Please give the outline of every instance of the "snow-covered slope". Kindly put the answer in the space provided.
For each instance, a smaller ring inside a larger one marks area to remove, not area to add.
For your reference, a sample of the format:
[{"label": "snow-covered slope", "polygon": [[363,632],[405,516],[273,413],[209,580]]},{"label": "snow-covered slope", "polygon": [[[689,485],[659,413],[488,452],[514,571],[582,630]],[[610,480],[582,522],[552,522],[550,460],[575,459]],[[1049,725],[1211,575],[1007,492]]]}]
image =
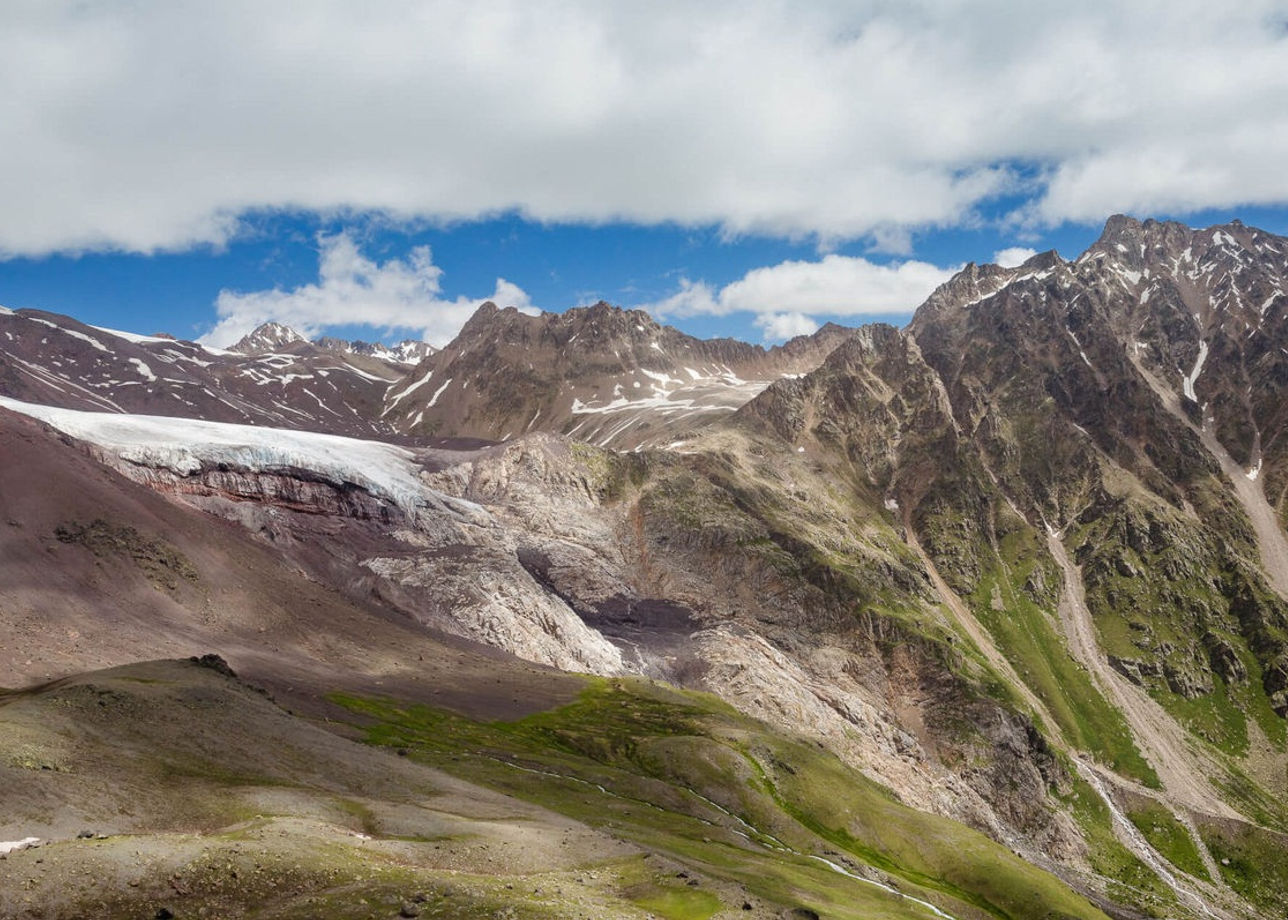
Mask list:
[{"label": "snow-covered slope", "polygon": [[188,476],[210,468],[227,467],[248,472],[293,473],[304,471],[336,484],[355,486],[395,505],[414,520],[425,508],[451,506],[452,510],[470,515],[484,514],[479,507],[428,488],[420,481],[413,451],[395,445],[328,434],[169,417],[91,412],[36,405],[0,396],[0,406],[43,421],[63,433],[101,448],[132,464]]}]

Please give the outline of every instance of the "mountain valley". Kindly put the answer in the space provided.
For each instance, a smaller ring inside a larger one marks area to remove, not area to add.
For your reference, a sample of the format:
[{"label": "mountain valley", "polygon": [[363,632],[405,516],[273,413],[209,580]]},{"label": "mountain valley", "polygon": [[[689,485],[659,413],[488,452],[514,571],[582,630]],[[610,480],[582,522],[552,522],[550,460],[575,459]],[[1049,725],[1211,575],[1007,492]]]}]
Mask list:
[{"label": "mountain valley", "polygon": [[239,916],[1132,918],[1287,917],[1288,840],[1288,240],[1237,223],[1205,229],[1118,216],[1076,260],[1042,252],[1016,268],[969,264],[924,303],[907,326],[827,327],[772,348],[690,337],[639,312],[602,304],[535,316],[485,303],[445,348],[307,339],[282,325],[265,326],[229,350],[96,328],[49,312],[0,310],[0,629],[3,840],[0,911],[15,917]]}]

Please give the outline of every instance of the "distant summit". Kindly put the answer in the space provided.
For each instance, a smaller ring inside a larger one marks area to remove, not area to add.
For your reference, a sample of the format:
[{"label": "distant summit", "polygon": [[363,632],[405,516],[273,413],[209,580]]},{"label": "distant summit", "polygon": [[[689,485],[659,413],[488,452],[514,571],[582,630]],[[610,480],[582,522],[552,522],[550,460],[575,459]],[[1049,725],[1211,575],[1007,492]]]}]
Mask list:
[{"label": "distant summit", "polygon": [[407,339],[393,345],[325,336],[310,340],[291,327],[275,322],[262,324],[235,344],[228,350],[249,356],[279,353],[296,353],[303,347],[311,346],[326,352],[370,358],[394,365],[413,366],[439,351],[424,341]]},{"label": "distant summit", "polygon": [[263,324],[234,344],[229,350],[248,355],[254,355],[277,352],[290,345],[308,341],[305,337],[290,327],[274,322],[269,322]]},{"label": "distant summit", "polygon": [[407,339],[391,346],[359,340],[348,340],[332,337],[321,337],[313,340],[313,344],[327,351],[369,357],[395,364],[413,366],[439,351],[434,346],[422,341]]}]

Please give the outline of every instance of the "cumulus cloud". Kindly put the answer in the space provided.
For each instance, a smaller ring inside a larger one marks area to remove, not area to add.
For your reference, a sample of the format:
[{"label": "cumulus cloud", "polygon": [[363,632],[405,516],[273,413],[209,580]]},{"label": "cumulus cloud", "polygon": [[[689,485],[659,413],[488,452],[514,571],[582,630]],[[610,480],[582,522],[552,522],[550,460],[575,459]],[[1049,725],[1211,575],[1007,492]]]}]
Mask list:
[{"label": "cumulus cloud", "polygon": [[803,335],[808,335],[814,332],[819,328],[819,324],[811,318],[800,313],[778,313],[762,315],[756,319],[756,325],[761,328],[767,341],[780,341]]},{"label": "cumulus cloud", "polygon": [[1033,256],[1037,254],[1037,250],[1025,247],[1009,247],[996,252],[993,257],[993,262],[1000,266],[1008,268],[1019,266]]},{"label": "cumulus cloud", "polygon": [[400,329],[412,333],[439,347],[450,341],[481,303],[489,299],[501,306],[514,306],[526,312],[535,312],[527,294],[518,286],[498,277],[493,294],[482,298],[443,299],[441,285],[443,269],[434,264],[429,246],[415,247],[407,260],[393,259],[379,263],[364,255],[350,233],[319,236],[319,280],[287,291],[278,289],[253,292],[221,291],[216,301],[217,325],[200,340],[214,346],[229,346],[264,322],[274,321],[288,325],[310,338],[333,326],[368,326],[382,334]]},{"label": "cumulus cloud", "polygon": [[890,252],[906,246],[909,228],[971,223],[999,195],[1022,201],[1015,218],[1031,226],[1101,218],[1113,211],[1153,212],[1288,201],[1288,13],[1283,0],[1055,3],[1006,0],[785,4],[768,0],[624,4],[585,0],[352,4],[331,0],[289,6],[245,0],[218,3],[21,0],[0,7],[0,88],[6,101],[0,166],[0,255],[83,249],[159,250],[226,241],[241,214],[254,209],[351,210],[447,221],[513,211],[540,221],[676,223],[829,241],[865,237]]},{"label": "cumulus cloud", "polygon": [[866,315],[910,312],[957,270],[913,260],[881,265],[863,258],[833,254],[812,262],[788,260],[776,265],[756,268],[718,290],[705,282],[681,279],[677,292],[645,307],[658,316],[726,315],[743,311],[756,314],[756,324],[764,330],[767,339],[781,339],[814,331],[817,327],[816,316],[847,318]]}]

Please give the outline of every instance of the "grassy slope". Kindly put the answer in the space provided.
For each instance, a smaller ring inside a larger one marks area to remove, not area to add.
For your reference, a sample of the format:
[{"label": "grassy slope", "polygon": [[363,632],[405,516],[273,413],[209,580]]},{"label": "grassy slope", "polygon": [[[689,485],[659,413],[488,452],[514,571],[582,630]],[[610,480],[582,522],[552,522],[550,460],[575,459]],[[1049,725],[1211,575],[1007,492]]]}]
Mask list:
[{"label": "grassy slope", "polygon": [[1127,811],[1126,815],[1157,851],[1179,869],[1200,879],[1211,880],[1188,831],[1167,809],[1158,804],[1150,803]]},{"label": "grassy slope", "polygon": [[1228,825],[1216,822],[1200,824],[1200,834],[1219,866],[1223,881],[1239,894],[1264,911],[1268,918],[1288,918],[1288,908],[1285,904],[1284,894],[1288,889],[1288,836],[1248,825]]},{"label": "grassy slope", "polygon": [[[1272,625],[1279,603],[1229,548],[1234,545],[1155,502],[1135,497],[1121,500],[1093,522],[1079,528],[1072,538],[1086,572],[1088,599],[1107,654],[1138,661],[1157,672],[1145,674],[1143,687],[1187,729],[1230,756],[1241,757],[1249,752],[1249,721],[1254,720],[1269,743],[1282,750],[1288,736],[1284,720],[1274,713],[1264,688],[1262,656],[1255,654],[1235,612],[1232,597],[1242,595],[1256,619]],[[1228,681],[1211,663],[1208,647],[1220,644],[1237,658],[1246,676]],[[1186,695],[1176,692],[1162,672],[1168,669],[1195,674],[1198,683],[1211,685],[1208,692]],[[1220,505],[1209,510],[1207,520],[1222,520]],[[1264,626],[1270,636],[1279,635],[1274,625]]]},{"label": "grassy slope", "polygon": [[1062,884],[981,835],[958,824],[900,806],[883,790],[818,748],[779,737],[706,696],[670,691],[641,681],[593,681],[578,703],[511,723],[480,723],[440,710],[386,700],[340,697],[336,699],[366,718],[368,739],[546,806],[712,873],[734,878],[761,897],[785,904],[797,899],[830,916],[927,916],[927,909],[841,875],[809,856],[830,849],[833,861],[875,868],[904,890],[933,901],[960,917],[1097,917],[1101,914]]},{"label": "grassy slope", "polygon": [[[1123,717],[1103,697],[1068,651],[1052,616],[1025,587],[1038,583],[1058,583],[1058,576],[1046,567],[1047,557],[1035,533],[998,500],[991,509],[997,537],[996,546],[978,536],[970,541],[979,545],[960,548],[959,554],[969,558],[974,577],[967,585],[967,601],[1021,677],[1045,704],[1070,742],[1090,752],[1122,774],[1157,788],[1158,778],[1136,747]],[[970,539],[970,532],[962,533],[956,510],[946,505],[942,514],[931,514],[925,521],[929,544],[950,562],[955,556],[943,548]]]}]

